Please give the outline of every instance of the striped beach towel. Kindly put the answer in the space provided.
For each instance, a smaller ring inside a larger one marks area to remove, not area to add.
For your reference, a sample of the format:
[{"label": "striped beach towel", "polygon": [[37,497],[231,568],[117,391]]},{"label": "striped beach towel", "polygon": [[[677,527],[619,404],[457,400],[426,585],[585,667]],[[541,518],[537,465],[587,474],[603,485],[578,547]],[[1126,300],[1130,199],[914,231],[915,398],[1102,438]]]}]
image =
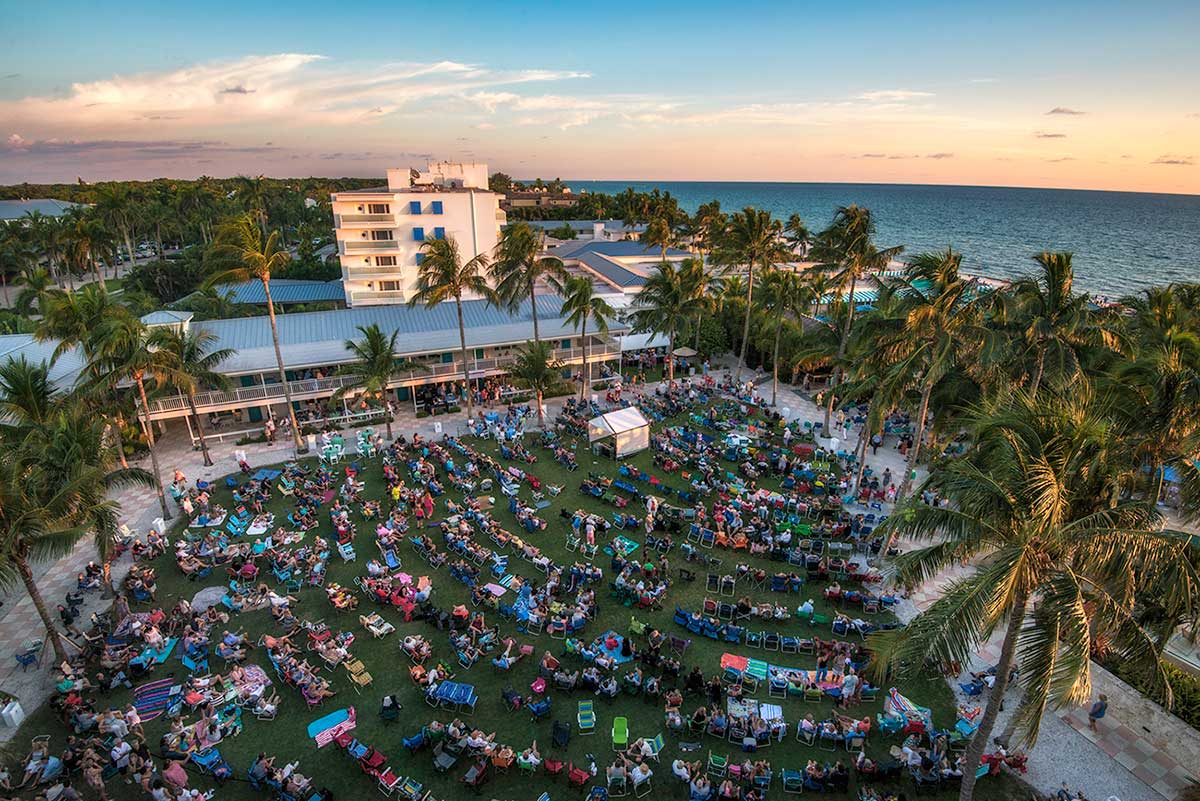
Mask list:
[{"label": "striped beach towel", "polygon": [[150,682],[136,688],[133,693],[132,699],[139,716],[143,722],[148,722],[160,716],[166,708],[171,689],[175,682],[174,678],[167,678]]}]

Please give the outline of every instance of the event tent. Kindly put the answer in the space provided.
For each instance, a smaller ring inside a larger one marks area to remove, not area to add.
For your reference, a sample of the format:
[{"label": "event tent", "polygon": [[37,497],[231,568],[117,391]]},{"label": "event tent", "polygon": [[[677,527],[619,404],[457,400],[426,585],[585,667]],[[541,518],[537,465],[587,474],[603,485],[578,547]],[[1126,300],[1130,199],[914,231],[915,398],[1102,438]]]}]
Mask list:
[{"label": "event tent", "polygon": [[650,424],[636,407],[628,407],[604,414],[589,421],[588,427],[589,435],[589,442],[593,443],[610,437],[614,438],[615,456],[619,458],[639,452],[648,448],[650,443]]}]

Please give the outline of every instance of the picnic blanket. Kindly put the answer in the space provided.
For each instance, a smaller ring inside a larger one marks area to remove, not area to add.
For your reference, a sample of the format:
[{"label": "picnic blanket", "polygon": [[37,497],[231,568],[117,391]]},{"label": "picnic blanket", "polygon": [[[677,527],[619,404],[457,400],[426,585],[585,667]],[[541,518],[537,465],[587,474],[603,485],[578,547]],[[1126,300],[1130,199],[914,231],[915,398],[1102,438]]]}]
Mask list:
[{"label": "picnic blanket", "polygon": [[[624,637],[611,629],[604,634],[595,639],[593,644],[604,651],[607,656],[613,659],[616,664],[622,664],[633,660],[633,656],[624,656],[622,653],[622,646],[624,642]],[[614,647],[608,647],[608,642],[611,638],[614,642]]]},{"label": "picnic blanket", "polygon": [[133,691],[132,700],[140,718],[144,722],[148,722],[160,716],[166,709],[171,689],[175,682],[175,678],[166,678],[147,683],[139,686]]},{"label": "picnic blanket", "polygon": [[263,468],[254,473],[251,477],[253,479],[261,482],[270,481],[276,478],[282,474],[282,470]]},{"label": "picnic blanket", "polygon": [[[622,535],[617,537],[616,540],[620,545],[625,555],[628,556],[634,553],[640,546],[640,544]],[[610,544],[603,549],[606,555],[613,556],[614,552]]]},{"label": "picnic blanket", "polygon": [[171,638],[166,641],[161,649],[157,650],[151,648],[147,648],[137,657],[145,664],[152,661],[156,664],[162,664],[166,662],[178,641],[178,638]]},{"label": "picnic blanket", "polygon": [[318,748],[323,747],[331,742],[339,735],[356,727],[356,718],[355,707],[341,708],[310,723],[307,728],[307,733],[309,737],[315,740]]},{"label": "picnic blanket", "polygon": [[897,716],[902,716],[909,719],[923,720],[927,728],[932,728],[931,715],[931,709],[918,706],[901,694],[894,688],[889,688],[888,697],[885,703],[885,712],[890,715]]}]

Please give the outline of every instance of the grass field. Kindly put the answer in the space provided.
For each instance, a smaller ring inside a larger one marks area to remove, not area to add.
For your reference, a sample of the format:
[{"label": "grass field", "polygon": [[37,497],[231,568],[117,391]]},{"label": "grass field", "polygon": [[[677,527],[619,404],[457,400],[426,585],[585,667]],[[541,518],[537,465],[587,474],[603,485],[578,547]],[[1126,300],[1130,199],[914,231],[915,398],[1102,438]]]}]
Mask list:
[{"label": "grass field", "polygon": [[[219,745],[239,777],[217,791],[220,798],[261,797],[241,778],[259,751],[278,755],[278,762],[299,760],[299,770],[341,798],[375,794],[375,783],[336,745],[318,750],[304,732],[308,722],[350,703],[358,708],[357,738],[385,753],[395,773],[413,776],[440,800],[469,794],[458,781],[468,765],[464,758],[449,774],[435,774],[429,749],[411,755],[401,747],[401,736],[412,735],[432,719],[450,721],[454,714],[429,708],[407,675],[408,662],[400,650],[400,639],[410,631],[424,634],[434,646],[434,659],[454,659],[445,635],[427,622],[404,624],[397,610],[376,607],[364,598],[358,612],[335,612],[319,588],[301,589],[296,614],[307,620],[324,619],[332,628],[356,633],[352,654],[367,665],[375,685],[357,695],[343,671],[329,674],[338,693],[320,710],[309,711],[297,690],[274,681],[282,700],[277,720],[265,723],[247,715],[244,733]],[[614,716],[628,718],[631,740],[664,732],[667,743],[661,766],[655,766],[654,785],[658,794],[686,798],[686,789],[670,775],[670,762],[681,753],[677,738],[666,733],[662,706],[623,694],[610,704],[598,700],[596,734],[581,737],[575,725],[576,702],[585,695],[552,692],[554,712],[536,724],[525,711],[508,713],[500,701],[501,690],[507,683],[526,694],[537,673],[537,658],[521,660],[509,673],[496,672],[486,657],[469,670],[459,670],[456,680],[474,684],[480,701],[469,722],[521,751],[535,738],[544,756],[586,763],[586,754],[594,754],[602,775],[611,753],[609,732]],[[530,449],[540,457],[537,465],[521,465],[547,483],[566,487],[541,514],[550,526],[530,538],[559,564],[571,564],[579,556],[564,549],[569,524],[558,510],[582,508],[611,517],[614,508],[577,490],[588,471],[617,475],[615,463],[595,461],[582,443],[577,451],[581,469],[570,474],[529,436]],[[813,667],[812,655],[777,654],[690,635],[670,620],[674,605],[697,609],[707,595],[703,568],[696,582],[675,582],[660,611],[636,610],[637,617],[667,633],[693,637],[684,661],[684,673],[697,664],[709,675],[719,671],[720,655],[729,651],[797,667]],[[853,761],[853,754],[824,752],[796,741],[795,722],[809,712],[819,721],[829,716],[832,703],[810,704],[791,697],[771,700],[782,705],[791,730],[785,741],[759,751],[757,758],[769,759],[777,777],[767,796],[783,797],[778,775],[784,767],[802,770],[808,759]],[[514,772],[494,777],[483,793],[497,799],[535,799],[545,789],[555,798],[581,796],[559,777],[555,786],[543,773],[527,779]],[[954,723],[954,698],[943,679],[930,674],[906,682],[899,688],[917,703],[932,708],[936,724],[946,728]],[[400,552],[406,570],[434,581],[433,602],[445,609],[470,600],[467,586],[451,578],[447,568],[432,570],[407,547]],[[219,584],[220,569],[201,582],[186,581],[169,555],[157,561],[158,604],[169,610],[178,597],[191,597],[206,585]],[[344,563],[333,553],[327,579],[351,587],[354,576],[366,573],[365,562],[376,555],[371,524],[358,521],[357,562]],[[632,611],[608,599],[606,586],[597,590],[601,612],[579,636],[587,642],[611,628],[626,634]],[[44,707],[30,715],[15,744],[22,748],[34,734],[51,734],[58,749],[67,733],[52,712]],[[491,611],[488,623],[501,622],[502,634],[560,656],[563,641],[520,633]],[[704,759],[710,751],[740,759],[740,746],[698,734],[683,737],[700,742],[700,749],[683,755],[688,760]],[[267,610],[236,615],[230,627],[244,627],[253,640],[263,632],[278,633]],[[377,610],[397,627],[397,633],[375,640],[358,624],[358,614]],[[1017,797],[1018,786],[1011,778],[983,780],[976,797],[994,799]],[[376,716],[382,695],[396,693],[405,705],[399,722],[386,725]],[[830,638],[828,624],[818,630],[795,618],[781,626],[763,623],[756,628]],[[551,752],[550,732],[552,720],[569,721],[574,732],[568,748]],[[778,562],[716,550],[726,569],[741,561],[775,572]],[[383,490],[381,467],[377,461],[365,466],[366,497],[380,498]],[[811,597],[820,613],[831,614],[818,586],[810,584],[801,595],[784,596],[790,608]],[[867,743],[867,754],[880,758],[900,737],[873,733]],[[667,477],[652,466],[650,451],[631,458],[629,463],[667,479],[668,485],[685,486],[679,476]],[[114,799],[141,798],[141,791],[112,779],[108,792]],[[522,533],[500,495],[493,513],[511,531]],[[543,578],[530,563],[510,556],[509,569],[533,580]],[[169,723],[163,716],[145,727],[153,749]],[[278,520],[285,520],[292,500],[279,494],[271,505]],[[853,707],[848,714],[873,716],[882,710],[882,700]],[[156,670],[184,677],[181,663],[172,658]],[[672,578],[685,560],[677,547],[670,554]],[[251,651],[250,660],[272,672],[262,649]],[[327,516],[321,509],[319,533],[333,541]],[[229,509],[234,503],[222,484],[216,499]],[[595,559],[610,579],[608,558],[601,552]],[[682,708],[689,715],[700,701],[689,697]],[[493,444],[471,441],[471,446],[495,452]],[[128,697],[123,690],[106,703],[120,704]],[[192,776],[193,786],[207,787],[207,777]],[[906,781],[894,785],[911,794],[913,786]],[[937,797],[957,797],[957,790],[946,790]],[[221,670],[221,662],[213,655],[212,669]],[[767,698],[765,684],[756,697]],[[641,532],[626,533],[641,542]],[[761,485],[778,486],[768,477]],[[857,791],[852,777],[851,798]]]}]

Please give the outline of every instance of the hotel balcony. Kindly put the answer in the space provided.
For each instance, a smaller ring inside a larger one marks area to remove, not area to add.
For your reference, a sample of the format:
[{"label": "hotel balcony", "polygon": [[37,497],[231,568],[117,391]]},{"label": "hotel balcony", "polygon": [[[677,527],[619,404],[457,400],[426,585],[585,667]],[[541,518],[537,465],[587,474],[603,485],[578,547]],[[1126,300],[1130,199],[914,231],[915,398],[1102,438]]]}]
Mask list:
[{"label": "hotel balcony", "polygon": [[396,216],[392,213],[370,214],[356,214],[336,214],[334,228],[359,228],[375,226],[382,224],[395,224]]},{"label": "hotel balcony", "polygon": [[400,243],[396,240],[343,239],[343,255],[365,254],[376,254],[380,253],[391,254],[400,252]]},{"label": "hotel balcony", "polygon": [[406,268],[402,265],[384,266],[365,264],[358,265],[352,264],[344,265],[348,278],[352,279],[371,280],[382,278],[400,278]]},{"label": "hotel balcony", "polygon": [[[356,307],[370,305],[395,304],[407,302],[410,293],[400,290],[363,290],[350,292],[350,305]],[[398,274],[398,268],[393,272]]]},{"label": "hotel balcony", "polygon": [[[198,392],[195,397],[196,410],[200,414],[281,403],[285,400],[283,385],[278,383],[235,388],[227,391]],[[453,362],[427,364],[424,369],[396,372],[389,383],[389,387],[412,386],[462,377],[462,359],[456,358]],[[287,382],[293,401],[329,397],[340,388],[356,382],[355,376],[334,376],[318,379],[300,379]],[[470,375],[474,379],[503,373],[518,355],[515,351],[501,356],[469,359]],[[151,405],[151,418],[156,420],[183,417],[189,413],[187,396],[176,395],[157,398]],[[620,357],[620,342],[610,341],[592,346],[589,351],[589,362],[593,363]],[[581,364],[583,352],[582,348],[556,349],[554,357],[565,365]]]}]

